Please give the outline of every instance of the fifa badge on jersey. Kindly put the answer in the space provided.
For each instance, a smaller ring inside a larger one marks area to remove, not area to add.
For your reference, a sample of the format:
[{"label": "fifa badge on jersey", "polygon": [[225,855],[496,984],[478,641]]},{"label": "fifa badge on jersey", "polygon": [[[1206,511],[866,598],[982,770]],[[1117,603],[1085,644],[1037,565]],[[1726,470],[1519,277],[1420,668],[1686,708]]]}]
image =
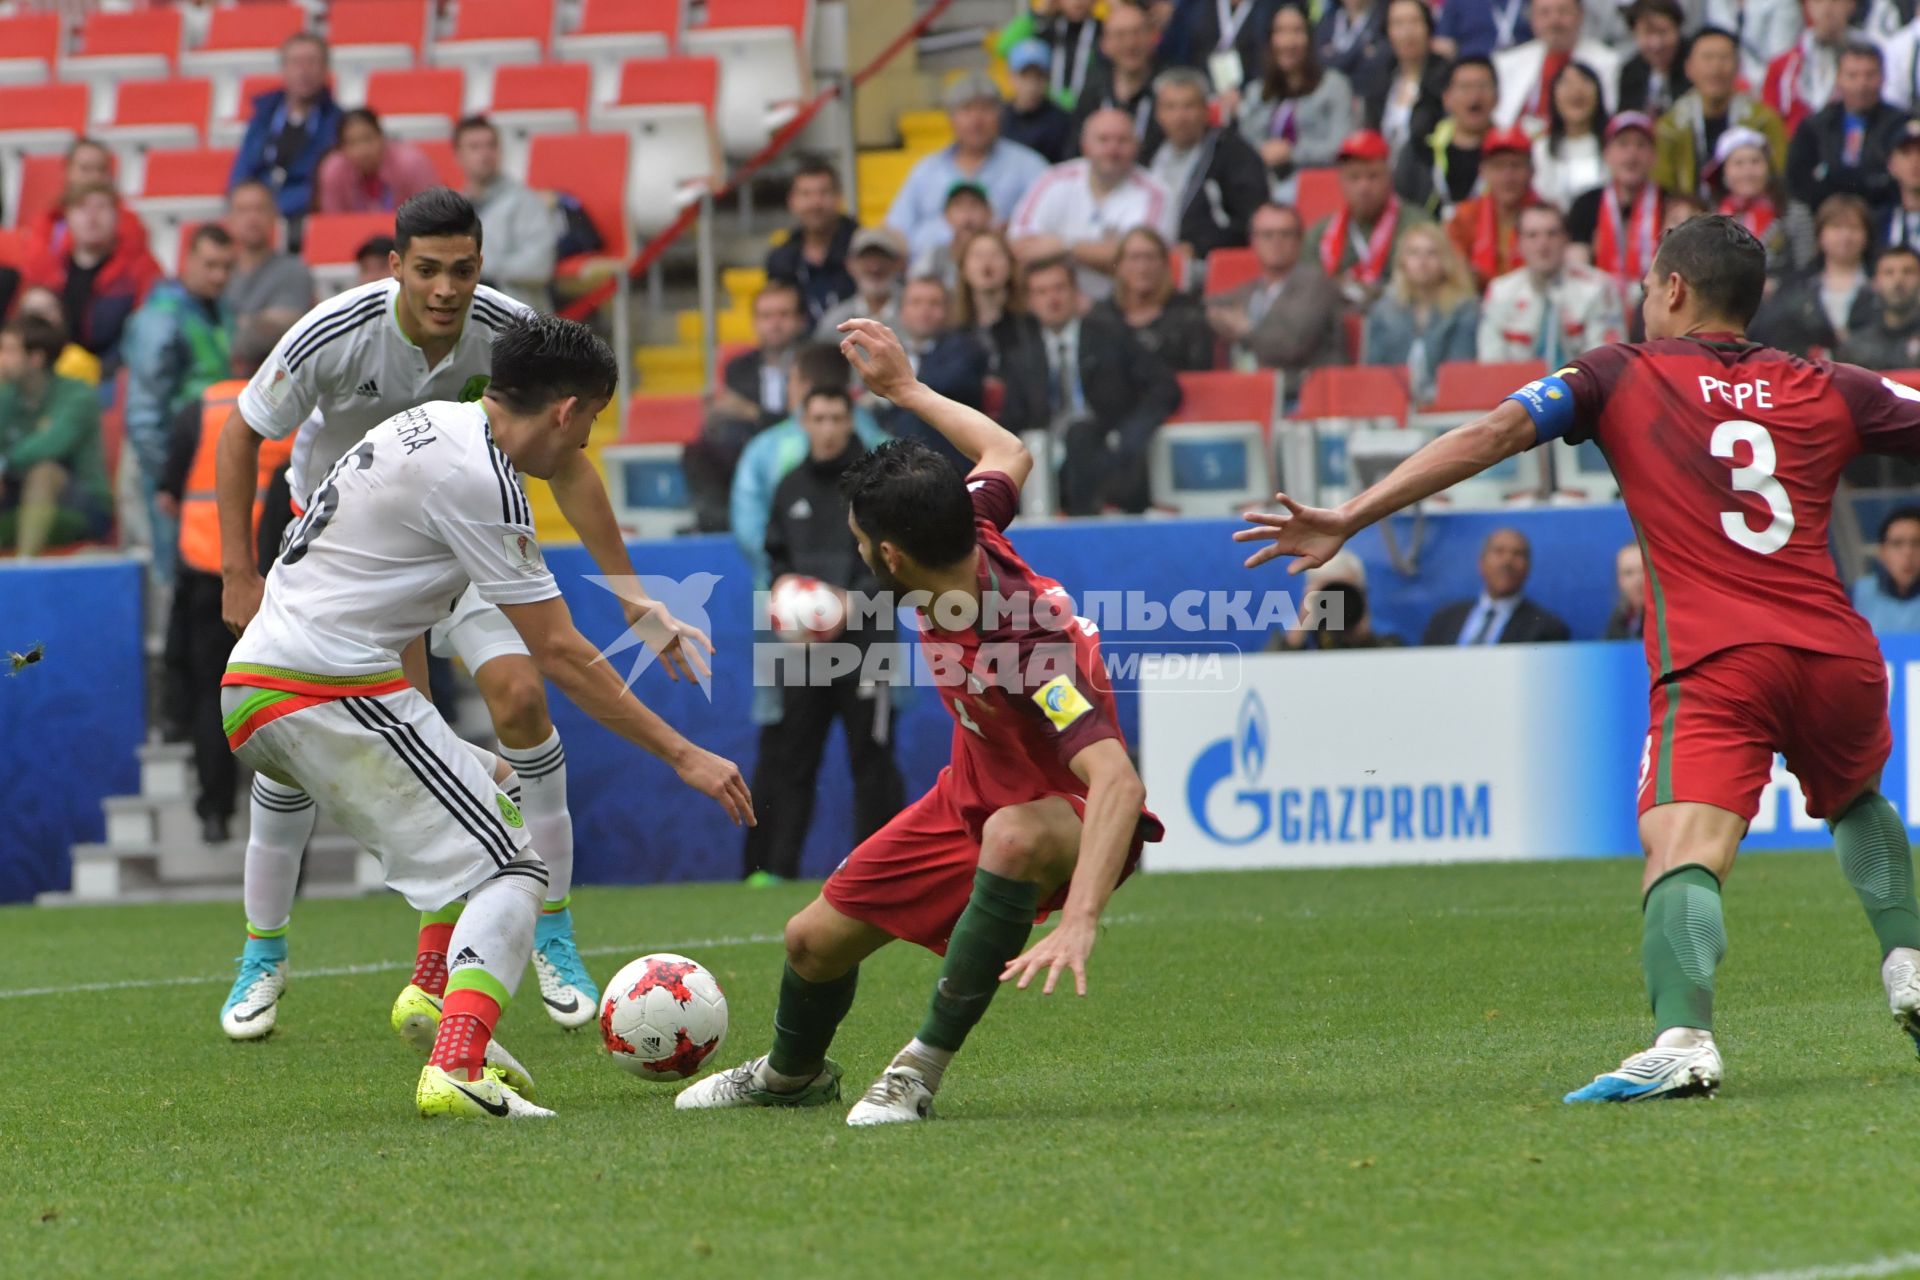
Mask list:
[{"label": "fifa badge on jersey", "polygon": [[1063,730],[1092,710],[1092,706],[1075,686],[1070,676],[1064,674],[1051,679],[1032,694],[1033,699],[1056,729]]},{"label": "fifa badge on jersey", "polygon": [[509,828],[520,829],[523,825],[523,818],[521,812],[511,799],[503,793],[496,792],[496,802],[503,820]]},{"label": "fifa badge on jersey", "polygon": [[284,402],[290,387],[289,375],[285,366],[276,366],[270,379],[266,382],[261,394],[270,405],[277,408]]},{"label": "fifa badge on jersey", "polygon": [[466,403],[480,400],[490,383],[490,375],[475,375],[468,378],[462,387],[457,397],[459,402]]},{"label": "fifa badge on jersey", "polygon": [[501,538],[508,560],[523,573],[531,575],[543,571],[545,567],[541,551],[536,541],[527,534],[507,534]]}]

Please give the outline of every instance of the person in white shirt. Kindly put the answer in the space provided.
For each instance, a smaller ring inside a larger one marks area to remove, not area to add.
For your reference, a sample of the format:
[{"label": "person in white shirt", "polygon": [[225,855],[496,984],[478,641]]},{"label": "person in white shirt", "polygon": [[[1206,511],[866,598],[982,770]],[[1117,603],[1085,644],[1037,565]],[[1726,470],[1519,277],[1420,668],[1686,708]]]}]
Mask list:
[{"label": "person in white shirt", "polygon": [[1096,302],[1110,295],[1120,239],[1125,232],[1141,224],[1154,228],[1171,244],[1177,237],[1175,200],[1163,185],[1137,166],[1138,144],[1130,118],[1123,112],[1104,108],[1087,117],[1081,136],[1082,157],[1052,167],[1032,188],[1016,209],[1008,232],[1016,255],[1022,263],[1034,263],[1067,253],[1075,264],[1080,292]]},{"label": "person in white shirt", "polygon": [[575,626],[539,548],[517,471],[552,479],[580,456],[594,420],[614,395],[618,373],[611,351],[577,322],[534,317],[509,323],[493,346],[492,381],[477,402],[433,401],[390,418],[362,437],[331,469],[285,542],[256,615],[233,651],[221,685],[229,743],[240,760],[283,786],[303,790],[380,860],[387,883],[424,914],[466,900],[446,946],[454,959],[438,993],[410,983],[395,1006],[395,1029],[430,1055],[414,1094],[422,1116],[503,1117],[551,1116],[528,1100],[532,1079],[490,1037],[529,960],[548,871],[512,796],[514,771],[491,753],[463,742],[401,670],[401,652],[444,613],[448,599],[472,590],[504,614],[542,673],[603,725],[664,760],[690,786],[718,801],[737,823],[753,823],[751,796],[735,765],[693,744],[640,703]]},{"label": "person in white shirt", "polygon": [[1477,345],[1478,359],[1484,363],[1536,361],[1549,371],[1589,349],[1624,340],[1624,324],[1620,287],[1613,279],[1588,267],[1566,264],[1568,240],[1563,213],[1552,205],[1535,205],[1520,213],[1518,248],[1523,266],[1493,280],[1487,289],[1482,308]]},{"label": "person in white shirt", "polygon": [[1617,98],[1621,55],[1608,45],[1582,37],[1583,8],[1580,0],[1532,0],[1528,17],[1536,38],[1493,54],[1492,59],[1500,91],[1494,119],[1502,128],[1519,124],[1536,137],[1548,127],[1552,84],[1569,61],[1588,66],[1600,82],[1605,115],[1613,112]]},{"label": "person in white shirt", "polygon": [[1551,106],[1548,131],[1533,140],[1534,192],[1543,200],[1567,211],[1577,196],[1602,184],[1607,178],[1600,134],[1608,122],[1601,109],[1601,88],[1594,74],[1577,61],[1563,68],[1551,88]]},{"label": "person in white shirt", "polygon": [[[482,226],[472,203],[447,188],[432,188],[405,203],[396,214],[390,278],[360,286],[319,305],[291,328],[242,393],[219,441],[218,486],[223,565],[223,616],[231,630],[243,633],[259,610],[264,584],[252,554],[251,520],[261,439],[297,435],[289,473],[297,513],[315,508],[314,486],[371,428],[397,413],[432,400],[477,401],[488,385],[496,338],[532,312],[480,283]],[[562,744],[547,712],[544,682],[517,632],[482,595],[472,591],[448,599],[433,627],[435,651],[460,657],[485,697],[505,759],[518,771],[526,790],[526,821],[552,876],[535,959],[548,1013],[565,1026],[583,1025],[597,1013],[598,993],[577,954],[568,904],[573,850]],[[255,779],[243,884],[249,939],[221,1017],[223,1028],[235,1039],[259,1038],[272,1030],[285,980],[286,936],[300,864],[315,818],[312,798],[267,779]],[[563,464],[551,482],[555,499],[603,574],[624,584],[638,582],[598,473],[583,454]],[[637,600],[621,599],[628,620],[667,654],[669,674],[694,674],[684,661],[707,638],[675,622],[637,591]],[[422,921],[423,954],[444,946],[447,921]],[[424,648],[409,645],[410,666],[424,688]]]}]

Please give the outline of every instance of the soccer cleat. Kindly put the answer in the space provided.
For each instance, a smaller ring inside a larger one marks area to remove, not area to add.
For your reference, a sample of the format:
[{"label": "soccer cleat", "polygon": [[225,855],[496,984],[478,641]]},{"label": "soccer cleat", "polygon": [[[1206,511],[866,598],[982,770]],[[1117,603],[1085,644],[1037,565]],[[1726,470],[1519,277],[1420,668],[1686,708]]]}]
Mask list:
[{"label": "soccer cleat", "polygon": [[1627,1058],[1617,1070],[1599,1075],[1589,1084],[1564,1096],[1563,1102],[1634,1102],[1714,1095],[1723,1079],[1723,1064],[1711,1037],[1697,1033],[1674,1044],[1656,1046]]},{"label": "soccer cleat", "polygon": [[[430,995],[416,985],[409,984],[397,998],[391,1012],[391,1025],[400,1038],[424,1056],[431,1056],[439,1027],[442,1000]],[[495,1038],[489,1038],[485,1059],[490,1068],[497,1068],[506,1084],[523,1098],[530,1099],[534,1096],[534,1081],[529,1071]]]},{"label": "soccer cleat", "polygon": [[599,1013],[600,992],[585,968],[574,942],[570,909],[542,914],[537,925],[532,959],[544,1007],[552,1020],[565,1028],[574,1029],[593,1021]]},{"label": "soccer cleat", "polygon": [[823,1105],[839,1099],[842,1067],[831,1059],[825,1060],[820,1071],[810,1082],[795,1091],[777,1091],[764,1086],[759,1074],[767,1060],[763,1056],[726,1071],[715,1073],[684,1088],[675,1098],[675,1109],[717,1109],[753,1106],[772,1107],[807,1107]]},{"label": "soccer cleat", "polygon": [[434,1064],[423,1066],[416,1092],[416,1103],[422,1118],[445,1116],[459,1118],[500,1119],[549,1118],[556,1113],[526,1101],[509,1085],[500,1069],[490,1066],[477,1081],[462,1081]]},{"label": "soccer cleat", "polygon": [[1910,948],[1894,948],[1883,961],[1882,976],[1892,1014],[1898,1024],[1914,1041],[1916,1050],[1920,1050],[1920,952]]},{"label": "soccer cleat", "polygon": [[264,1038],[274,1029],[277,1019],[277,1004],[287,985],[287,953],[284,938],[267,939],[249,938],[241,956],[237,958],[237,975],[221,1011],[221,1027],[232,1040],[240,1041]]},{"label": "soccer cleat", "polygon": [[859,1127],[922,1121],[932,1118],[934,1093],[921,1074],[912,1067],[889,1066],[846,1115],[848,1126]]}]

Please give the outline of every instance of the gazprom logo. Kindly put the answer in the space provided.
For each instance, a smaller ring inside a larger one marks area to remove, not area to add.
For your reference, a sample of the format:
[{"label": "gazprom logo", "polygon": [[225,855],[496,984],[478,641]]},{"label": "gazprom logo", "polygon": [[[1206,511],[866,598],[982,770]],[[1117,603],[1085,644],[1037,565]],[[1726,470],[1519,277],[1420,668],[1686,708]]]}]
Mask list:
[{"label": "gazprom logo", "polygon": [[1234,736],[1216,740],[1203,749],[1188,773],[1187,802],[1196,824],[1210,838],[1227,845],[1244,845],[1262,836],[1272,824],[1272,795],[1257,784],[1264,769],[1270,735],[1264,703],[1256,692],[1249,692],[1241,704]]}]

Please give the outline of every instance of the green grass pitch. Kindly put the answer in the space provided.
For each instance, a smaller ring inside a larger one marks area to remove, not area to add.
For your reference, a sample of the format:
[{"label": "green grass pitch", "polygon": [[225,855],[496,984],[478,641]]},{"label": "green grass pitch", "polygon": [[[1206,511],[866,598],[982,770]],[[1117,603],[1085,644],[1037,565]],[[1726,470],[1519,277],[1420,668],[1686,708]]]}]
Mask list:
[{"label": "green grass pitch", "polygon": [[[839,1109],[680,1115],[669,1087],[636,1081],[607,1062],[593,1032],[563,1034],[526,998],[509,1011],[501,1032],[538,1076],[557,1121],[509,1127],[421,1122],[410,1104],[418,1064],[384,1025],[411,951],[413,919],[397,897],[301,904],[291,936],[294,978],[273,1038],[230,1045],[215,1021],[240,923],[238,906],[1,911],[0,1275],[808,1277],[1723,1276],[1820,1267],[1813,1275],[1899,1275],[1920,1227],[1920,1062],[1885,1014],[1870,931],[1829,856],[1745,858],[1726,893],[1731,951],[1720,982],[1719,1032],[1730,1076],[1720,1099],[1607,1109],[1563,1107],[1559,1096],[1644,1043],[1647,1026],[1638,970],[1637,861],[1142,877],[1116,895],[1084,1000],[1004,992],[949,1076],[935,1124],[850,1132]],[[716,972],[732,1004],[726,1065],[764,1050],[778,971],[780,924],[812,890],[707,886],[581,891],[575,915],[597,977],[647,949],[685,949]],[[901,945],[873,959],[837,1046],[852,1099],[918,1024],[937,962]],[[162,982],[163,986],[72,991],[78,983]]]}]

